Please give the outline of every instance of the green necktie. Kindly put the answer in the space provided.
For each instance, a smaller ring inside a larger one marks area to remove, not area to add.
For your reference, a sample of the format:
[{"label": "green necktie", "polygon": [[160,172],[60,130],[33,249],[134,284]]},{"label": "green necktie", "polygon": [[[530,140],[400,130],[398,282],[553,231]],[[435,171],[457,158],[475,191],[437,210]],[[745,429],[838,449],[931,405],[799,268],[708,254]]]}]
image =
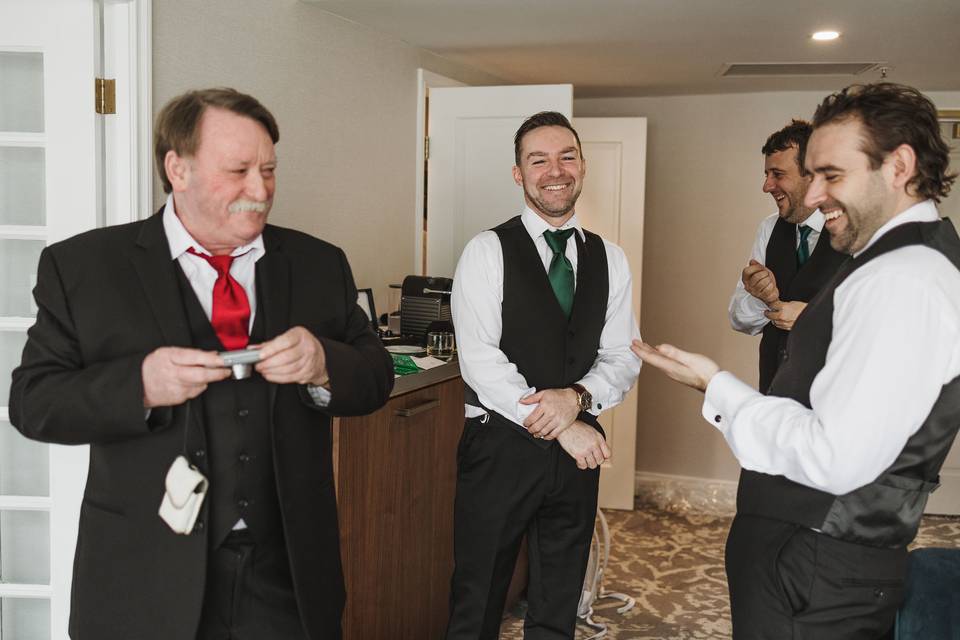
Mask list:
[{"label": "green necktie", "polygon": [[571,262],[565,255],[565,250],[568,238],[574,233],[574,229],[570,228],[562,231],[545,231],[543,235],[548,245],[554,254],[548,270],[548,277],[557,299],[568,320],[573,306],[574,292],[574,274]]},{"label": "green necktie", "polygon": [[797,248],[797,261],[798,267],[803,266],[810,256],[807,241],[807,239],[813,228],[802,224],[799,228],[799,234],[800,238],[798,247]]}]

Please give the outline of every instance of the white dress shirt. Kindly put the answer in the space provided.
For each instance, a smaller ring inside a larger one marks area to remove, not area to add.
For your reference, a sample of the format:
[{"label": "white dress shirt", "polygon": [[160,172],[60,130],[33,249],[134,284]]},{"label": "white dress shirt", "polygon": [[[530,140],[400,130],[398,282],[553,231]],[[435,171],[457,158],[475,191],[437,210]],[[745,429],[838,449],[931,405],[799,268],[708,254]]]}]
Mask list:
[{"label": "white dress shirt", "polygon": [[[716,374],[707,387],[703,409],[703,417],[720,429],[740,464],[746,469],[783,476],[798,483],[841,496],[874,480],[890,466],[929,414],[944,384],[960,375],[960,273],[940,252],[915,244],[885,253],[853,272],[834,292],[833,331],[824,366],[814,379],[810,392],[811,410],[791,399],[764,396],[726,371]],[[932,201],[921,202],[894,217],[876,232],[865,249],[890,229],[907,222],[935,222],[939,215]]]},{"label": "white dress shirt", "polygon": [[[458,358],[463,379],[476,393],[484,406],[521,425],[537,405],[520,405],[521,399],[535,392],[499,347],[502,334],[503,258],[500,241],[495,231],[484,231],[472,239],[463,250],[454,277],[451,304],[458,345]],[[641,362],[629,349],[632,340],[640,338],[637,323],[633,314],[631,273],[624,252],[619,246],[604,240],[608,266],[609,288],[604,327],[601,333],[597,358],[588,373],[579,381],[592,395],[593,403],[589,411],[595,415],[620,403],[637,378]],[[522,223],[534,242],[546,272],[554,255],[543,235],[544,231],[556,229],[527,207],[521,217]],[[570,260],[575,274],[577,269],[577,245],[572,236],[567,242],[565,256]],[[560,229],[574,228],[583,240],[585,236],[575,214]],[[483,415],[482,408],[466,405],[466,417]]]},{"label": "white dress shirt", "polygon": [[[751,335],[758,335],[769,321],[763,313],[770,309],[765,303],[748,293],[743,284],[739,277],[728,307],[728,313],[731,325],[734,330]],[[779,213],[774,213],[764,219],[759,226],[751,252],[751,258],[762,264],[766,264],[766,250],[774,227],[779,217]],[[807,237],[808,252],[812,254],[817,245],[825,220],[821,211],[817,208],[802,224],[812,228]],[[799,247],[800,238],[798,225],[795,241],[795,246]]]}]

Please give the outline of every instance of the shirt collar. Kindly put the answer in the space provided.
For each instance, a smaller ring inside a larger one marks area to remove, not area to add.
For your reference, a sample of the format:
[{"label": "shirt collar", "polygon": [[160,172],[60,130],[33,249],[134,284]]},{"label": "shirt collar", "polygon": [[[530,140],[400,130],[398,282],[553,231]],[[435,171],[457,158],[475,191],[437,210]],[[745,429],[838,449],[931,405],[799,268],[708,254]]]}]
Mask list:
[{"label": "shirt collar", "polygon": [[932,200],[926,200],[913,205],[902,212],[896,215],[879,228],[863,248],[854,254],[856,258],[865,251],[881,237],[895,227],[912,222],[935,222],[940,219],[938,210]]},{"label": "shirt collar", "polygon": [[818,233],[821,233],[825,222],[824,215],[819,208],[812,212],[807,219],[798,226],[807,226]]},{"label": "shirt collar", "polygon": [[[163,224],[171,255],[171,259],[176,260],[191,247],[202,253],[209,255],[208,251],[192,237],[176,214],[173,196],[169,194],[162,215]],[[261,233],[251,243],[236,248],[230,255],[237,256],[250,251],[256,260],[266,252]]]},{"label": "shirt collar", "polygon": [[521,216],[521,220],[529,235],[535,240],[539,237],[546,231],[564,230],[570,228],[575,229],[582,240],[585,240],[585,234],[579,222],[575,213],[565,224],[558,228],[553,226],[548,223],[528,206],[524,210]]}]

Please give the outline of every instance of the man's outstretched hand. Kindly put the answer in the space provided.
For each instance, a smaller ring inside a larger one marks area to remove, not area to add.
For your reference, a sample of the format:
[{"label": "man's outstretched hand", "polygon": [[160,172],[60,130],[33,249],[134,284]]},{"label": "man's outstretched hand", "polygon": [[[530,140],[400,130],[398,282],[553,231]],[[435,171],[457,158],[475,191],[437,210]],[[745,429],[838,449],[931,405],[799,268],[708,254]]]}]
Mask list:
[{"label": "man's outstretched hand", "polygon": [[671,345],[663,344],[655,348],[650,345],[639,340],[634,340],[631,349],[644,362],[664,372],[669,377],[687,386],[704,391],[712,378],[719,370],[718,365],[712,360],[704,355],[686,352]]}]

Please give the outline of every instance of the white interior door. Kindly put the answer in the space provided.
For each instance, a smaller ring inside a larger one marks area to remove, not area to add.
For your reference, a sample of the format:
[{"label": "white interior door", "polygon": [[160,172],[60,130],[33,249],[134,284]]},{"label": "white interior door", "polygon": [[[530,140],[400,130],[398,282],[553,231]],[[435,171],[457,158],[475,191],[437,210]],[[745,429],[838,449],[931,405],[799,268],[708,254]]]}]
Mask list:
[{"label": "white interior door", "polygon": [[467,241],[480,232],[493,227],[520,213],[523,208],[523,193],[513,181],[511,169],[514,164],[513,137],[523,120],[540,111],[553,109],[571,118],[573,90],[572,85],[533,85],[525,86],[431,88],[429,94],[427,182],[426,275],[452,277],[460,254]]},{"label": "white interior door", "polygon": [[[579,134],[587,169],[583,190],[576,206],[577,217],[584,227],[621,246],[625,252],[631,267],[633,290],[633,309],[636,319],[640,318],[641,281],[645,184],[646,118],[577,118],[573,123]],[[602,508],[634,509],[637,414],[637,391],[635,386],[620,405],[600,416],[612,453],[611,459],[601,469],[599,503]]]},{"label": "white interior door", "polygon": [[27,328],[32,325],[36,311],[31,297],[39,253],[45,245],[96,226],[96,185],[94,91],[94,0],[0,0],[0,255],[0,639],[5,640],[67,639],[70,583],[80,501],[86,473],[86,448],[49,446],[25,440],[9,424],[8,406],[11,371],[19,362]]},{"label": "white interior door", "polygon": [[[960,515],[960,439],[957,439],[948,455],[941,470],[941,486],[930,496],[925,513]],[[956,131],[955,127],[960,127],[960,109],[947,113],[941,112],[941,131],[946,141],[951,145],[950,170],[956,173],[960,168],[960,136],[960,131]],[[955,187],[947,197],[939,205],[940,214],[950,218],[956,226],[960,224],[960,189]]]}]

